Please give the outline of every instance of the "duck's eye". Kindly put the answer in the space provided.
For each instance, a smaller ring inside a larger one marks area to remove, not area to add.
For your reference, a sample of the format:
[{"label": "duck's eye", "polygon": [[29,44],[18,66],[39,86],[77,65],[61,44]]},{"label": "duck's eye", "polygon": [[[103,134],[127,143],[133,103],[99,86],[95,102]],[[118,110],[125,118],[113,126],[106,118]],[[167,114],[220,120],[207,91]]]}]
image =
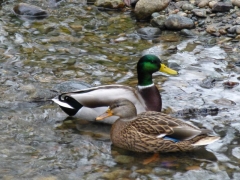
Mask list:
[{"label": "duck's eye", "polygon": [[151,61],[152,64],[156,64],[156,61],[152,60]]},{"label": "duck's eye", "polygon": [[120,106],[117,104],[116,105],[115,104],[113,108],[116,108]]}]

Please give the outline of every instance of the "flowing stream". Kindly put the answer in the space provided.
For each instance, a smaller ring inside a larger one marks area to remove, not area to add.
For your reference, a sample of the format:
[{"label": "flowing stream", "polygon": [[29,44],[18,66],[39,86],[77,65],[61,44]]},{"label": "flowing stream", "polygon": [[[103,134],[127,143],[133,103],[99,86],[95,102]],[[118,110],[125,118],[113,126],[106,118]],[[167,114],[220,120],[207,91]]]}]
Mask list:
[{"label": "flowing stream", "polygon": [[[210,179],[215,180],[240,179],[240,123],[239,119],[240,89],[238,85],[240,79],[239,54],[239,43],[225,37],[215,38],[207,35],[188,38],[180,36],[178,32],[163,32],[156,42],[141,39],[135,31],[139,28],[149,24],[136,22],[129,11],[100,11],[94,6],[83,1],[71,0],[62,1],[55,7],[50,6],[49,1],[23,1],[30,4],[36,5],[48,11],[49,17],[40,21],[27,21],[13,14],[12,8],[21,1],[13,0],[3,1],[0,10],[0,145],[0,179],[8,180],[15,179],[57,180],[76,179],[98,180],[105,179],[135,179],[140,180],[179,179],[188,180]],[[109,138],[110,126],[67,117],[56,104],[49,100],[60,92],[79,88],[86,83],[92,86],[118,83],[131,86],[135,86],[137,82],[136,73],[136,64],[139,58],[145,53],[152,53],[158,55],[165,64],[179,70],[179,76],[169,76],[159,73],[154,74],[154,81],[157,85],[162,95],[164,112],[182,119],[204,128],[212,129],[216,135],[221,136],[221,140],[193,152],[181,153],[160,154],[159,159],[147,165],[143,165],[143,160],[152,154],[142,154],[125,151],[112,146]]]}]

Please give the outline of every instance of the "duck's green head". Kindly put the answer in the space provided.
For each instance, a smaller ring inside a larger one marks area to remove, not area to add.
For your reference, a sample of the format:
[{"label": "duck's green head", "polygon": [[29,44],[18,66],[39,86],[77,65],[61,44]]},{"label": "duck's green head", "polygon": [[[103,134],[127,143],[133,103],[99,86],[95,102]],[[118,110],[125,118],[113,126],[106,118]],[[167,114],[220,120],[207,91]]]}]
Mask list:
[{"label": "duck's green head", "polygon": [[169,68],[165,65],[161,63],[161,61],[158,57],[154,55],[149,54],[147,55],[142,56],[138,62],[137,66],[138,80],[138,84],[142,86],[146,86],[152,84],[152,74],[155,72],[160,71],[168,74],[175,75],[177,74],[177,71],[174,70]]}]

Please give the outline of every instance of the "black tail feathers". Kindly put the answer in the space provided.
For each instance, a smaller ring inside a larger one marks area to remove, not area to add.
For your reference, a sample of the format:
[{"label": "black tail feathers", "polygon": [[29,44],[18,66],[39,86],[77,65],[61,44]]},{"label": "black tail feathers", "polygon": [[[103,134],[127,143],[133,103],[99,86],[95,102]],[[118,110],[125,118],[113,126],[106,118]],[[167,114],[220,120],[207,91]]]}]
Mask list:
[{"label": "black tail feathers", "polygon": [[[60,101],[63,101],[68,104],[72,107],[73,107],[73,109],[69,108],[68,108],[61,106],[60,107],[64,112],[70,116],[73,116],[84,106],[78,102],[78,101],[73,98],[69,96],[65,96],[64,98],[65,99]],[[59,99],[61,99],[60,97]]]}]

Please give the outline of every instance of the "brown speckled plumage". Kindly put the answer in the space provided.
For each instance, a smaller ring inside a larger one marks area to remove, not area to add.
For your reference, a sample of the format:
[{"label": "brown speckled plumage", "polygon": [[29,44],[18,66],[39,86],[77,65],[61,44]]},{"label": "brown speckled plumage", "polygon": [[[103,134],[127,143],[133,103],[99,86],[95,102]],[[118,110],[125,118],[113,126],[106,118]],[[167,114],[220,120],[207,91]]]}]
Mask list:
[{"label": "brown speckled plumage", "polygon": [[[126,99],[120,99],[112,103],[110,107],[110,111],[115,115],[120,117],[113,125],[111,131],[111,139],[114,145],[119,147],[125,149],[138,152],[165,152],[188,151],[193,150],[196,146],[209,144],[219,139],[219,137],[215,136],[211,136],[207,134],[211,131],[209,130],[202,130],[193,125],[189,124],[165,114],[158,112],[150,111],[146,112],[136,115],[136,111],[134,105]],[[177,142],[165,138],[165,136],[179,140]],[[203,140],[203,144],[199,143]]]}]

